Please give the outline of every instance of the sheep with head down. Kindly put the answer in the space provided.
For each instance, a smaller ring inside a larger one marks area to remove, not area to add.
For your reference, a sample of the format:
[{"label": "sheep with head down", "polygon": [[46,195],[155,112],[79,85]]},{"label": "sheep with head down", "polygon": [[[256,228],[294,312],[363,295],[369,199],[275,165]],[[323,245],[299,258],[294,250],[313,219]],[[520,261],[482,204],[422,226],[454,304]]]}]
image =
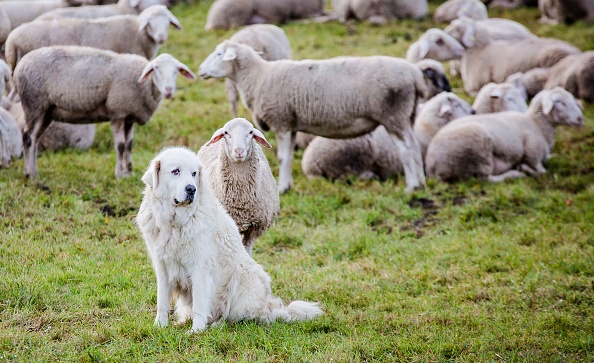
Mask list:
[{"label": "sheep with head down", "polygon": [[279,212],[280,202],[275,180],[265,155],[260,145],[269,148],[271,147],[264,135],[245,119],[241,118],[235,118],[227,123],[213,134],[212,138],[198,151],[198,158],[205,166],[209,183],[216,197],[229,213],[237,225],[242,236],[243,245],[250,256],[255,242],[273,223]]}]

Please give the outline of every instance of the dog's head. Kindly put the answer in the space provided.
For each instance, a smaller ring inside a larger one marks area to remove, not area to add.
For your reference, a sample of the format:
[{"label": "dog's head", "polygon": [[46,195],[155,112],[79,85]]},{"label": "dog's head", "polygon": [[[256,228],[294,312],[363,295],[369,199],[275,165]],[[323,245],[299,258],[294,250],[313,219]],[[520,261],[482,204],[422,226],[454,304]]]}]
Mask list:
[{"label": "dog's head", "polygon": [[151,161],[149,166],[141,180],[153,191],[154,195],[165,203],[170,203],[176,206],[187,206],[194,203],[203,185],[203,168],[194,152],[188,149],[180,147],[171,147],[163,150]]}]

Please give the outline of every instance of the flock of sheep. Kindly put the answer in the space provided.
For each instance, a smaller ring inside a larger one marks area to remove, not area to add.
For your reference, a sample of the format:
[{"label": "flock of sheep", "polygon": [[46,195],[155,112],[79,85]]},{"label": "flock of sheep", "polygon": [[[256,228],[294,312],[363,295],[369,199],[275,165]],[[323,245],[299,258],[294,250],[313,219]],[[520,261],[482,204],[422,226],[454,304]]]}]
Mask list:
[{"label": "flock of sheep", "polygon": [[[408,192],[425,186],[425,175],[448,181],[480,176],[493,181],[545,173],[543,162],[548,159],[558,125],[580,126],[584,120],[578,99],[594,102],[594,52],[584,52],[561,40],[537,37],[521,24],[510,20],[489,18],[486,5],[478,0],[447,0],[433,14],[435,22],[450,23],[443,29],[431,28],[409,46],[405,59],[385,56],[343,57],[320,60],[291,60],[291,45],[284,31],[276,25],[255,23],[282,23],[296,18],[322,22],[355,18],[380,25],[397,18],[421,18],[428,15],[427,0],[332,0],[334,13],[324,11],[324,0],[215,0],[208,14],[205,29],[246,26],[220,45],[201,63],[197,74],[203,78],[224,78],[233,116],[237,116],[238,93],[252,117],[253,125],[245,119],[234,119],[218,130],[198,154],[208,170],[214,193],[236,221],[249,254],[255,241],[271,224],[279,211],[279,194],[293,188],[291,168],[295,147],[306,147],[301,166],[307,177],[320,176],[333,179],[349,176],[384,179],[404,174]],[[24,154],[26,176],[37,177],[37,148],[90,147],[95,133],[93,122],[111,121],[117,158],[115,176],[124,178],[132,173],[132,145],[134,125],[148,122],[163,98],[173,97],[178,74],[195,80],[195,73],[168,53],[156,56],[161,45],[167,40],[169,27],[183,29],[179,21],[167,8],[165,0],[120,0],[115,4],[88,5],[96,0],[7,0],[0,2],[0,41],[4,46],[6,63],[0,62],[0,89],[9,91],[0,107],[0,138],[3,166],[9,166],[11,156]],[[590,20],[594,11],[594,0],[539,0],[544,22],[570,22],[577,19]],[[274,131],[280,167],[277,186],[261,146],[271,147],[261,131]],[[451,91],[442,62],[448,61],[451,74],[461,76],[466,93],[476,97],[472,106]],[[512,7],[533,2],[526,0],[492,0],[492,5]]]}]

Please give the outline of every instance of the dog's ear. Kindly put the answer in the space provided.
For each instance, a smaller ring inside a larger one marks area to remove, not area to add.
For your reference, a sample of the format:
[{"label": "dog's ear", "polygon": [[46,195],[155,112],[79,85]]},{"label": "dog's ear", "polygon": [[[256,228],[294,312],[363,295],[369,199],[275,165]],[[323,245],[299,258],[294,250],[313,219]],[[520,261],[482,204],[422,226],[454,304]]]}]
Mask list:
[{"label": "dog's ear", "polygon": [[159,175],[161,167],[161,165],[160,160],[155,160],[151,162],[151,163],[141,179],[146,185],[151,187],[153,189],[157,187],[159,180]]}]

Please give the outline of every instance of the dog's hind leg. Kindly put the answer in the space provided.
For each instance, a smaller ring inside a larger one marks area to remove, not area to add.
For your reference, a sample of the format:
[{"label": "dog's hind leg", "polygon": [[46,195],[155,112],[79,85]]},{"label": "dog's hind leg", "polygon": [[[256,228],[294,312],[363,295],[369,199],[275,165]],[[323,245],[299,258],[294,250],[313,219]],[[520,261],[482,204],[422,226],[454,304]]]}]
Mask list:
[{"label": "dog's hind leg", "polygon": [[192,315],[192,300],[191,291],[187,290],[177,290],[177,300],[175,306],[175,314],[177,318],[176,324],[180,325],[185,323],[189,317],[190,319]]}]

